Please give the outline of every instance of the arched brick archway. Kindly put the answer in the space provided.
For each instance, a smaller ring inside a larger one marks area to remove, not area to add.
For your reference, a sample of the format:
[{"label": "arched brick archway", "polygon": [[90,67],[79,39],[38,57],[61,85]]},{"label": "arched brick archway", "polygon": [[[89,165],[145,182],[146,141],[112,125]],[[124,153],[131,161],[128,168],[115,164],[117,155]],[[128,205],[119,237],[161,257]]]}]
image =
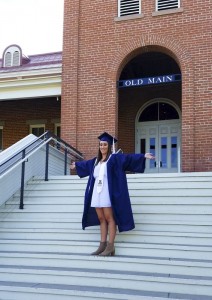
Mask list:
[{"label": "arched brick archway", "polygon": [[152,51],[159,51],[172,57],[178,64],[181,70],[182,78],[182,152],[182,171],[188,171],[190,172],[195,171],[195,166],[194,161],[195,157],[194,148],[194,115],[193,111],[194,107],[193,103],[194,99],[193,72],[193,68],[192,61],[186,48],[176,40],[171,38],[157,35],[151,35],[143,35],[139,38],[133,38],[125,44],[120,45],[108,67],[107,72],[105,95],[105,99],[116,99],[107,109],[106,114],[114,114],[114,124],[110,124],[113,132],[115,127],[117,133],[118,111],[118,95],[116,87],[114,83],[118,80],[122,70],[127,63],[134,57],[139,54]]}]

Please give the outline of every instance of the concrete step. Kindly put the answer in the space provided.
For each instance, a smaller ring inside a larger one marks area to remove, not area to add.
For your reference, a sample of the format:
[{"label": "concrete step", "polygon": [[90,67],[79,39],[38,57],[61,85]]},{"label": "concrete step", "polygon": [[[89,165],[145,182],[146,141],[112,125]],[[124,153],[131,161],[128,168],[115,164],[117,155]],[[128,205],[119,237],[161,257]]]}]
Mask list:
[{"label": "concrete step", "polygon": [[[158,203],[153,205],[149,204],[142,204],[142,202],[139,204],[132,203],[132,207],[136,214],[140,214],[138,213],[147,214],[151,213],[158,214],[180,214],[203,215],[212,215],[212,203],[210,204],[209,202],[201,204],[176,204],[178,203],[172,204],[166,204],[166,205]],[[32,203],[30,204],[26,202],[24,206],[24,211],[29,212],[45,213],[46,212],[53,212],[57,211],[58,213],[71,212],[69,213],[77,212],[81,212],[83,207],[82,202],[77,204],[72,203],[70,198],[69,204],[63,205],[59,203],[50,204]],[[4,212],[6,212],[15,209],[13,204],[7,204],[5,207]],[[18,210],[18,206],[16,206],[16,210]]]},{"label": "concrete step", "polygon": [[[185,221],[194,222],[197,224],[204,221],[209,223],[212,219],[211,214],[205,214],[200,215],[196,214],[190,214],[189,212],[186,214],[177,214],[173,213],[169,214],[165,212],[157,215],[157,211],[154,213],[148,213],[143,214],[141,213],[137,213],[136,210],[133,210],[134,218],[136,220],[142,220],[149,223],[153,220],[160,222],[160,220],[164,220],[172,222],[180,222],[178,221],[187,222]],[[38,219],[38,212],[35,210],[30,212],[25,209],[21,210],[16,206],[15,208],[13,207],[2,210],[0,210],[0,219],[2,220],[6,218],[9,219],[17,219],[17,216],[21,220],[31,220]],[[48,218],[52,219],[57,219],[59,215],[62,217],[60,218],[68,219],[77,218],[81,224],[82,213],[82,209],[81,212],[64,212],[60,214],[55,211],[51,212],[50,211],[46,212],[39,211],[39,218],[40,220]]]},{"label": "concrete step", "polygon": [[[172,232],[168,231],[164,232],[138,231],[134,230],[130,232],[124,232],[117,235],[117,242],[132,242],[149,243],[154,240],[155,243],[170,243],[178,244],[199,245],[212,246],[212,233],[208,233]],[[75,229],[74,230],[70,229],[22,229],[4,228],[0,228],[0,235],[2,239],[6,238],[13,239],[24,239],[22,238],[31,239],[47,239],[70,240],[96,240],[99,235],[99,230],[89,229],[84,231]]]},{"label": "concrete step", "polygon": [[76,268],[87,269],[105,270],[106,272],[113,273],[114,271],[123,272],[140,272],[160,274],[162,273],[167,274],[173,274],[186,277],[187,276],[203,276],[212,277],[212,261],[208,260],[180,259],[173,258],[147,257],[140,256],[136,257],[126,256],[104,257],[94,256],[81,254],[63,253],[56,253],[58,254],[50,253],[28,252],[1,252],[0,261],[1,267],[5,267],[17,265],[26,267],[30,266],[42,268],[43,267],[47,268],[48,267],[52,268],[56,267],[63,268]]},{"label": "concrete step", "polygon": [[[147,257],[156,257],[178,259],[196,259],[200,260],[203,259],[212,261],[212,246],[185,245],[173,244],[140,243],[138,242],[134,243],[120,242],[116,242],[116,255],[122,256]],[[95,251],[98,245],[98,240],[94,241],[88,241],[64,240],[50,240],[16,239],[18,240],[10,239],[2,239],[0,242],[0,248],[2,252],[10,252],[33,251],[41,253],[47,252],[48,253],[60,253],[83,254],[87,255]]]},{"label": "concrete step", "polygon": [[[172,197],[173,194],[178,197],[208,197],[212,196],[212,192],[210,188],[201,188],[201,187],[197,189],[188,189],[184,187],[180,189],[149,189],[147,188],[145,189],[141,187],[137,189],[130,190],[130,195],[133,197],[158,197],[156,196],[165,197]],[[41,197],[49,196],[58,197],[64,196],[69,197],[79,197],[79,196],[83,197],[84,195],[84,189],[72,189],[69,187],[66,189],[56,189],[55,187],[55,191],[51,186],[46,186],[46,188],[42,189],[38,187],[33,189],[27,188],[26,187],[24,192],[26,196],[30,193],[32,196]],[[15,194],[18,196],[19,194],[20,193]]]},{"label": "concrete step", "polygon": [[[185,221],[177,220],[179,221],[161,220],[157,220],[151,221],[139,219],[136,218],[135,221],[136,226],[136,230],[141,231],[139,230],[148,231],[167,231],[167,226],[170,232],[183,232],[206,233],[212,233],[212,222],[199,221],[198,224],[194,221]],[[66,219],[65,218],[57,219],[50,219],[48,214],[45,219],[20,219],[3,218],[4,222],[0,222],[0,228],[14,228],[19,229],[17,228],[25,229],[23,228],[31,229],[35,228],[36,229],[42,228],[43,229],[81,229],[81,223],[79,219],[75,218],[70,219],[70,217]]]},{"label": "concrete step", "polygon": [[[39,190],[43,189],[50,190],[62,190],[81,189],[85,187],[87,182],[85,181],[78,180],[72,181],[70,178],[70,181],[65,181],[57,182],[53,181],[49,183],[44,181],[40,182],[38,186],[35,182],[29,182],[27,185],[25,190]],[[185,185],[180,181],[165,182],[165,181],[158,182],[150,181],[146,181],[146,182],[139,180],[132,180],[127,182],[130,189],[137,189],[141,190],[150,189],[155,189],[159,190],[164,189],[185,189]],[[199,181],[201,182],[193,181],[187,181],[186,184],[186,188],[189,189],[210,189],[210,188],[212,181]]]},{"label": "concrete step", "polygon": [[[122,291],[117,289],[109,289],[101,288],[101,290],[94,287],[89,288],[89,290],[85,290],[83,286],[76,288],[75,286],[67,285],[55,285],[57,284],[50,285],[29,283],[27,284],[23,283],[9,282],[2,282],[0,285],[1,300],[41,300],[84,300],[93,300],[97,299],[106,300],[167,300],[169,294],[165,293],[143,292],[136,293],[136,291],[130,293],[126,290]],[[177,295],[171,294],[172,300],[178,300]],[[179,298],[182,299],[188,299],[192,300],[191,295],[183,295],[187,298]],[[200,300],[211,300],[205,297]],[[163,295],[165,297],[160,297]]]},{"label": "concrete step", "polygon": [[140,272],[121,272],[117,271],[111,272],[106,272],[105,270],[87,269],[56,268],[52,269],[36,268],[26,268],[12,266],[8,268],[0,268],[0,282],[8,281],[12,282],[29,284],[33,282],[35,284],[45,283],[47,285],[54,285],[52,284],[67,286],[75,286],[76,290],[77,287],[83,285],[84,289],[89,290],[92,286],[94,290],[103,289],[118,290],[123,289],[123,284],[126,291],[143,295],[142,292],[150,293],[153,288],[155,293],[165,293],[165,292],[177,294],[186,294],[208,296],[212,296],[212,278],[200,276],[196,277],[194,276],[183,278],[179,278],[179,276],[175,275],[168,276],[162,273],[158,274],[147,274]]},{"label": "concrete step", "polygon": [[116,242],[116,257],[101,257],[89,255],[97,248],[99,241],[99,226],[81,230],[81,221],[84,197],[84,191],[88,178],[80,179],[76,176],[64,176],[50,177],[49,181],[45,182],[38,177],[29,182],[25,190],[24,209],[19,211],[19,192],[0,209],[0,300],[39,299],[51,300],[76,299],[126,299],[130,300],[145,299],[157,300],[161,298],[204,300],[212,300],[212,218],[212,173],[194,173],[190,174],[159,174],[152,175],[141,174],[127,175],[136,228],[132,231],[118,234]]},{"label": "concrete step", "polygon": [[[158,196],[153,197],[149,196],[143,197],[137,197],[131,196],[131,201],[133,205],[179,205],[177,206],[184,205],[198,205],[196,206],[205,205],[211,205],[212,203],[212,198],[210,197],[197,197],[199,196],[193,197],[174,197],[176,196],[168,197],[162,197],[158,195]],[[35,194],[34,197],[31,193],[29,196],[25,195],[24,200],[24,201],[27,205],[31,205],[36,204],[34,205],[43,204],[59,204],[63,205],[70,204],[77,204],[82,205],[84,199],[85,198],[81,196],[75,197],[71,197],[71,201],[69,196],[63,196],[57,197],[47,196],[43,198],[39,197]],[[11,199],[9,199],[6,203],[6,205],[12,204],[16,205],[20,203],[20,198],[17,194]]]},{"label": "concrete step", "polygon": [[[185,182],[192,182],[196,181],[198,182],[205,181],[211,181],[212,183],[212,172],[188,172],[184,173],[172,173],[150,174],[144,174],[146,173],[140,174],[127,174],[127,180],[128,182],[132,181],[151,182],[168,182],[166,181],[175,182],[180,182],[178,181]],[[79,181],[79,177],[76,175],[68,175],[66,176],[61,175],[57,176],[49,176],[49,182],[60,182],[62,181],[63,183],[67,181],[74,181],[78,182]],[[44,178],[38,177],[34,176],[36,177],[33,177],[33,182],[39,182],[44,180]],[[80,182],[87,182],[88,177],[85,177],[80,179]]]}]

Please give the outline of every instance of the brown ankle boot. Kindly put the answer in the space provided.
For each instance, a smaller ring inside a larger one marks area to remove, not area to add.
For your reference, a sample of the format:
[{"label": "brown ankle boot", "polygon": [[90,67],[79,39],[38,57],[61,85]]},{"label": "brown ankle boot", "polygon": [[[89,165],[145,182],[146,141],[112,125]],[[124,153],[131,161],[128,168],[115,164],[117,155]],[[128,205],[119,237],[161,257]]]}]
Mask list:
[{"label": "brown ankle boot", "polygon": [[98,255],[103,252],[106,248],[107,244],[107,242],[100,242],[100,244],[98,248],[95,252],[91,253],[91,255]]},{"label": "brown ankle boot", "polygon": [[106,249],[98,256],[114,256],[115,254],[115,250],[114,243],[108,243]]}]

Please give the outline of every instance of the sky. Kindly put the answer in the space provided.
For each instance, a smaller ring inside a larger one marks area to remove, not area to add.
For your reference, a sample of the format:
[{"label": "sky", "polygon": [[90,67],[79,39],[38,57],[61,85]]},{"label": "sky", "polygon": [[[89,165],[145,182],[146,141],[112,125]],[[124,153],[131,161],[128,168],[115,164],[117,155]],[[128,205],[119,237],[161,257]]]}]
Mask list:
[{"label": "sky", "polygon": [[64,0],[0,0],[0,56],[2,57],[3,52],[7,46],[14,44],[18,45],[21,47],[23,54],[27,55],[40,54],[59,51],[62,51],[63,23]]}]

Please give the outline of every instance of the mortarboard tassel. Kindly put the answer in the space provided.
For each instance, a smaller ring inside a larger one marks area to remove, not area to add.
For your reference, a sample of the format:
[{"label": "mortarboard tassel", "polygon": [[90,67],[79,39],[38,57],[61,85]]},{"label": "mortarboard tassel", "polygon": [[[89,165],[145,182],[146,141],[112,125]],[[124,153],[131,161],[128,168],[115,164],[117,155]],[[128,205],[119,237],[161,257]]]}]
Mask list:
[{"label": "mortarboard tassel", "polygon": [[113,138],[112,151],[113,154],[115,154],[115,147],[114,138]]}]

